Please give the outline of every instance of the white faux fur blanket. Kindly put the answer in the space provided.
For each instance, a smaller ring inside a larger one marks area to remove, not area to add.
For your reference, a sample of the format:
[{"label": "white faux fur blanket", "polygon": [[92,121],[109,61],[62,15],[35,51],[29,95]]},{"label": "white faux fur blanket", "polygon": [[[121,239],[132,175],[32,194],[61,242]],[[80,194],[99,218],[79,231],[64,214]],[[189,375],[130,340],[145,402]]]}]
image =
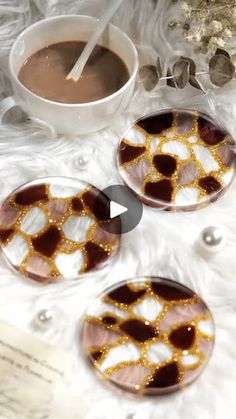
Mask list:
[{"label": "white faux fur blanket", "polygon": [[[134,415],[135,419],[234,419],[236,410],[235,391],[236,370],[235,361],[236,325],[236,281],[234,276],[236,269],[236,189],[235,183],[222,199],[202,210],[190,213],[167,213],[145,207],[142,221],[136,229],[123,237],[121,251],[105,271],[90,275],[82,282],[67,282],[52,286],[40,287],[31,285],[10,270],[2,258],[0,262],[0,317],[21,328],[71,353],[74,358],[73,372],[69,372],[66,385],[71,394],[68,400],[61,399],[53,419],[78,419],[79,405],[78,397],[84,399],[89,407],[86,419],[125,419]],[[192,288],[204,298],[214,314],[216,325],[216,345],[210,364],[197,382],[181,392],[165,397],[143,400],[133,398],[104,386],[84,362],[79,341],[79,330],[86,308],[103,289],[119,280],[144,275],[160,275],[178,280]],[[207,111],[225,125],[236,138],[236,80],[224,88],[211,90],[207,96],[190,88],[180,92],[162,85],[149,95],[139,86],[126,113],[118,120],[112,122],[110,127],[93,135],[74,138],[57,137],[49,128],[30,122],[14,121],[9,114],[8,123],[0,127],[0,177],[1,181],[0,196],[1,201],[14,189],[25,182],[39,177],[60,175],[74,177],[90,182],[101,188],[121,182],[115,163],[115,154],[120,137],[130,122],[147,112],[173,106]],[[172,0],[125,0],[113,21],[128,33],[138,45],[142,62],[152,62],[159,53],[165,68],[174,56],[186,53],[194,55],[193,50],[178,39],[170,41],[166,25],[179,6],[170,6]],[[31,23],[46,16],[79,13],[100,16],[106,0],[0,0],[0,99],[12,92],[7,76],[7,57],[13,41],[22,30]],[[225,248],[209,260],[195,253],[194,243],[203,228],[209,225],[217,225],[223,229],[226,240]],[[37,312],[45,307],[54,308],[55,317],[50,328],[44,332],[35,331],[31,323]],[[86,167],[81,165],[81,156],[88,160]],[[199,65],[204,67],[204,62],[199,58]],[[55,402],[59,403],[59,395]]]}]

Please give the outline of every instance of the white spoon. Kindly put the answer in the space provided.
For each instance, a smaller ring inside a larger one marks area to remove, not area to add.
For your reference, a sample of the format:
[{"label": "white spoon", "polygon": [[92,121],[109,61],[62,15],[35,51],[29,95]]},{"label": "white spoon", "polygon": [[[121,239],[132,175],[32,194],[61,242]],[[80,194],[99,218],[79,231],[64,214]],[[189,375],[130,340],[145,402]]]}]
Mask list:
[{"label": "white spoon", "polygon": [[99,21],[95,31],[92,35],[79,58],[78,59],[73,68],[67,77],[67,80],[71,79],[77,82],[80,78],[86,64],[92,52],[96,45],[98,40],[106,28],[109,22],[123,1],[124,0],[109,0],[110,3],[102,18]]}]

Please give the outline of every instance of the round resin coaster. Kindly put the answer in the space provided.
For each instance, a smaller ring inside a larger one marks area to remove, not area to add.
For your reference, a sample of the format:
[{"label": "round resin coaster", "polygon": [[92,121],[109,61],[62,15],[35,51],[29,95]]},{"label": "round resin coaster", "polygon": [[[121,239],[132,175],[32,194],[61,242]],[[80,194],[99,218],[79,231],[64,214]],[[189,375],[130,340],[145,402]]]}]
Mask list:
[{"label": "round resin coaster", "polygon": [[119,235],[114,235],[105,231],[99,226],[97,214],[101,223],[101,217],[107,218],[107,201],[105,196],[103,200],[101,192],[93,186],[75,179],[59,177],[52,177],[37,180],[23,185],[11,194],[3,204],[0,210],[0,243],[4,254],[12,266],[22,274],[38,282],[43,283],[53,282],[64,279],[76,279],[82,274],[102,266],[110,259],[117,249],[119,244]]},{"label": "round resin coaster", "polygon": [[207,115],[192,111],[174,110],[165,110],[146,116],[135,123],[126,133],[122,139],[118,151],[118,162],[120,173],[125,183],[138,194],[142,201],[151,206],[171,210],[194,210],[202,207],[218,199],[231,183],[235,175],[235,157],[233,152],[234,140],[229,134]]},{"label": "round resin coaster", "polygon": [[212,316],[208,308],[201,298],[189,289],[179,283],[163,278],[143,278],[117,284],[115,287],[104,292],[90,310],[84,322],[82,333],[82,341],[87,355],[94,366],[102,375],[104,379],[125,391],[141,395],[158,395],[168,393],[182,388],[193,382],[200,374],[208,363],[214,344],[214,324]]}]

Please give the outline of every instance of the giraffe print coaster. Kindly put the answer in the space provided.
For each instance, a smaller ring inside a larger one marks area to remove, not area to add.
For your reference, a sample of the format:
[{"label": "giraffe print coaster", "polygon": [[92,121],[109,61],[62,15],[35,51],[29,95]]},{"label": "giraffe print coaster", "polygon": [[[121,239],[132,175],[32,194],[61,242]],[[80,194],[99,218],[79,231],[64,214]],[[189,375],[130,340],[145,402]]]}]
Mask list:
[{"label": "giraffe print coaster", "polygon": [[86,354],[94,367],[100,372],[103,378],[124,391],[134,393],[138,395],[159,395],[178,390],[192,383],[201,373],[208,363],[214,344],[214,324],[212,316],[208,308],[201,298],[189,289],[177,282],[162,278],[152,278],[138,279],[120,283],[111,289],[104,292],[90,309],[83,325],[82,334],[82,340]]},{"label": "giraffe print coaster", "polygon": [[91,185],[75,179],[59,177],[52,177],[37,180],[23,185],[11,194],[3,204],[0,210],[0,243],[2,250],[10,264],[23,275],[37,282],[44,283],[59,281],[63,279],[76,279],[80,276],[90,271],[101,267],[110,260],[118,248],[120,239],[119,235],[107,232],[100,227],[102,220],[108,218],[109,203],[106,198],[98,189]]},{"label": "giraffe print coaster", "polygon": [[165,110],[144,117],[136,122],[126,133],[122,139],[118,151],[118,164],[121,176],[126,184],[139,195],[142,201],[148,205],[169,210],[194,210],[202,207],[218,199],[228,188],[235,176],[235,157],[233,151],[235,144],[229,133],[219,126],[207,115],[192,111],[173,110]]}]

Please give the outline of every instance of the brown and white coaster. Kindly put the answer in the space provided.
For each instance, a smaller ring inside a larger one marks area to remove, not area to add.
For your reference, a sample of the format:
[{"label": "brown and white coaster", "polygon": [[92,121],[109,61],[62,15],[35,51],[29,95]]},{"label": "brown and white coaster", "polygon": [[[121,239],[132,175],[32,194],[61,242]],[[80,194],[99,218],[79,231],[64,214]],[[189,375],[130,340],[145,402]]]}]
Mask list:
[{"label": "brown and white coaster", "polygon": [[118,151],[118,164],[121,175],[126,185],[136,192],[143,202],[151,206],[171,210],[193,210],[203,207],[216,200],[226,191],[235,176],[235,156],[233,150],[235,143],[231,135],[221,127],[210,117],[197,111],[175,110],[166,110],[157,112],[142,118],[129,128],[121,140]]},{"label": "brown and white coaster", "polygon": [[202,299],[188,288],[174,281],[162,278],[153,277],[137,279],[119,283],[114,287],[105,291],[90,309],[84,321],[82,333],[82,340],[85,352],[95,369],[99,371],[103,379],[125,391],[134,393],[138,395],[159,395],[178,390],[190,384],[201,374],[208,362],[213,349],[215,332],[213,319],[210,311]]},{"label": "brown and white coaster", "polygon": [[60,177],[51,177],[33,181],[22,186],[9,195],[0,210],[0,243],[2,250],[10,264],[19,272],[29,278],[41,283],[55,282],[64,279],[75,279],[91,270],[98,269],[112,258],[119,246],[120,237],[102,229],[99,224],[101,220],[109,218],[109,201],[98,189],[87,183],[75,179]]}]

